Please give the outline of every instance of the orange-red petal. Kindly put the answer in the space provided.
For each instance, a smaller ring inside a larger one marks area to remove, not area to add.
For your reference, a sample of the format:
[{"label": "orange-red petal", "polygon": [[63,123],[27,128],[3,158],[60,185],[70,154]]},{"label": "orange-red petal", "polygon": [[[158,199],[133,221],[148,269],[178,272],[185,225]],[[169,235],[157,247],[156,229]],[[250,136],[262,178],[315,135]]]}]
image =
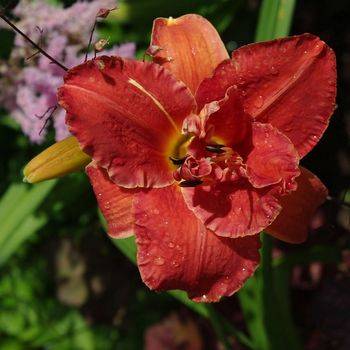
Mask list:
[{"label": "orange-red petal", "polygon": [[188,14],[177,18],[157,18],[154,22],[153,26],[151,43],[149,51],[154,57],[154,61],[164,65],[168,69],[179,79],[183,81],[190,89],[194,93],[202,80],[210,76],[218,64],[229,57],[224,45],[219,35],[214,27],[204,18],[195,14]]},{"label": "orange-red petal", "polygon": [[108,228],[107,233],[114,238],[125,238],[134,235],[134,224],[133,201],[134,195],[137,191],[137,190],[121,188],[110,180],[105,170],[92,162],[90,165],[86,167],[86,171],[94,190],[98,203],[99,207],[107,222]]},{"label": "orange-red petal", "polygon": [[136,233],[136,240],[138,247],[138,263],[142,279],[151,289],[160,290],[181,289],[186,291],[191,299],[198,302],[210,302],[217,301],[223,296],[230,296],[241,287],[246,279],[252,275],[259,262],[259,237],[255,236],[233,239],[219,237],[205,227],[193,214],[187,207],[177,186],[173,185],[165,188],[139,192],[135,199]]},{"label": "orange-red petal", "polygon": [[283,194],[296,189],[296,184],[295,179],[300,173],[298,168],[299,162],[299,156],[294,146],[286,136],[269,124],[253,123],[252,130],[252,148],[247,158],[247,175],[250,182],[254,187],[259,188],[266,187],[272,185],[278,186],[280,194]]},{"label": "orange-red petal", "polygon": [[198,90],[196,98],[200,107],[205,103],[223,98],[228,87],[235,85],[245,94],[244,107],[257,121],[270,123],[288,136],[294,144],[301,157],[307,154],[318,142],[328,125],[329,119],[335,107],[336,85],[336,64],[334,52],[322,41],[317,37],[310,34],[303,35],[243,46],[233,52],[231,61],[226,61],[217,68],[213,77],[204,81]]},{"label": "orange-red petal", "polygon": [[225,97],[218,103],[220,107],[219,110],[213,113],[209,116],[207,124],[214,127],[213,135],[229,147],[233,147],[235,151],[239,151],[236,147],[246,139],[250,131],[252,120],[250,116],[244,112],[240,93],[233,86],[227,90]]},{"label": "orange-red petal", "polygon": [[301,167],[301,174],[297,179],[298,189],[287,196],[282,197],[280,201],[283,208],[281,212],[274,222],[266,230],[266,232],[279,239],[289,243],[301,243],[306,240],[311,219],[316,210],[325,200],[328,194],[327,188],[324,185],[316,176],[306,169]]},{"label": "orange-red petal", "polygon": [[282,209],[271,188],[255,188],[245,179],[242,180],[219,183],[214,183],[213,185],[182,188],[183,195],[188,206],[205,226],[219,236],[234,238],[257,234],[273,222]]},{"label": "orange-red petal", "polygon": [[59,103],[68,111],[67,122],[71,131],[77,138],[83,150],[100,166],[106,169],[111,179],[118,185],[129,188],[140,187],[160,187],[165,186],[173,182],[172,169],[168,159],[169,148],[172,140],[177,138],[180,133],[183,119],[197,108],[193,96],[183,83],[177,80],[165,69],[154,63],[124,60],[120,58],[104,56],[71,69],[66,75],[64,84],[59,91]]}]

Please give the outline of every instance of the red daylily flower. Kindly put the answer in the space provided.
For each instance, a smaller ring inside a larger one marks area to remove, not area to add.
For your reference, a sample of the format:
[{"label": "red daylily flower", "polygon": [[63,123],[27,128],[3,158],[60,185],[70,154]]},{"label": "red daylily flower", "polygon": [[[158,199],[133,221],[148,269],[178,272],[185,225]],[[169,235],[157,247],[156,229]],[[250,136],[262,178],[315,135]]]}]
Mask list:
[{"label": "red daylily flower", "polygon": [[116,239],[135,234],[138,247],[138,264],[143,281],[153,290],[183,289],[196,301],[216,301],[237,291],[259,264],[259,232],[263,230],[284,241],[296,243],[306,240],[308,221],[315,210],[325,199],[328,191],[317,177],[299,166],[299,160],[312,149],[324,132],[335,105],[336,83],[335,59],[332,50],[317,37],[307,34],[245,46],[234,51],[230,59],[214,27],[199,15],[186,15],[176,19],[155,19],[149,52],[153,57],[153,63],[103,56],[69,70],[59,91],[59,102],[67,112],[67,123],[83,149],[94,161],[85,169],[94,188],[100,208],[108,222],[109,234]]}]

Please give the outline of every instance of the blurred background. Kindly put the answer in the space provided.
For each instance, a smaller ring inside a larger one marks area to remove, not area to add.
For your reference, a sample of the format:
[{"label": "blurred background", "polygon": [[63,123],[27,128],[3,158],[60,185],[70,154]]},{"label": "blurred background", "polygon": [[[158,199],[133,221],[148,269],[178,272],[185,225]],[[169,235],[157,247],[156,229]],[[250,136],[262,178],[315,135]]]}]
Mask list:
[{"label": "blurred background", "polygon": [[[49,115],[56,103],[55,92],[62,80],[62,72],[16,36],[3,21],[0,25],[0,350],[35,349],[131,349],[157,350],[162,349],[222,349],[210,322],[167,294],[150,292],[142,283],[137,269],[105,234],[98,216],[94,195],[84,174],[74,174],[59,180],[31,186],[22,183],[22,168],[31,158],[53,142],[67,136],[63,112],[58,109]],[[296,246],[275,242],[274,256],[280,263],[275,265],[285,274],[280,287],[287,290],[292,317],[304,348],[308,350],[350,350],[350,207],[341,203],[350,203],[350,97],[350,7],[348,0],[310,0],[297,1],[290,34],[312,33],[318,35],[336,51],[339,75],[337,109],[321,142],[302,162],[326,184],[333,199],[320,208],[310,224],[310,237],[306,243]],[[2,0],[1,5],[4,12],[35,41],[70,68],[82,61],[98,8],[119,7],[105,20],[99,21],[95,37],[109,40],[104,53],[141,58],[148,46],[153,18],[177,16],[187,13],[198,13],[209,19],[219,31],[229,51],[253,41],[260,5],[259,0],[203,0],[199,1],[129,0],[99,0],[78,2],[54,0],[22,1]],[[242,310],[242,300],[234,296],[216,304],[214,309],[244,333],[252,330]],[[232,337],[233,349],[249,349]]]}]

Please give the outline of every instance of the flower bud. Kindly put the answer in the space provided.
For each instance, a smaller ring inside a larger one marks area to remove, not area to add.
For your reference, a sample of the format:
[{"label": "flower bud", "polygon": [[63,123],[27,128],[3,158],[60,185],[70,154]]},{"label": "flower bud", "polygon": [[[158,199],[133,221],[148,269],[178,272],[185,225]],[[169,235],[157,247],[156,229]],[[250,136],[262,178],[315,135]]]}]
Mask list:
[{"label": "flower bud", "polygon": [[25,167],[23,171],[24,177],[23,182],[35,183],[63,176],[73,172],[77,172],[83,169],[87,164],[91,162],[91,158],[80,149],[77,139],[72,136],[54,144],[42,152],[30,161]]}]

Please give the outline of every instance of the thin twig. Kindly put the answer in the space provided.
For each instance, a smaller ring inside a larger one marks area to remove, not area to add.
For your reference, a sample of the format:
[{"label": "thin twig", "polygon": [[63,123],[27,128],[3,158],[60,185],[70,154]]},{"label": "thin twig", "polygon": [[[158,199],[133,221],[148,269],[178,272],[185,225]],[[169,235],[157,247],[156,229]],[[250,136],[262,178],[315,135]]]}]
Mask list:
[{"label": "thin twig", "polygon": [[[42,33],[43,35],[43,29],[38,26],[36,26],[36,28],[39,32],[40,33],[40,37],[39,41],[38,46],[43,46]],[[37,51],[33,53],[33,54],[26,58],[26,60],[29,60],[34,57],[40,53],[40,51]]]},{"label": "thin twig", "polygon": [[[41,134],[45,128],[48,122],[51,118],[55,112],[58,107],[57,105],[55,106],[54,106],[49,116],[46,118],[44,123],[42,127],[39,132],[39,135],[41,135]],[[46,113],[52,108],[51,106],[47,111]],[[42,116],[43,117],[45,114]]]},{"label": "thin twig", "polygon": [[57,105],[52,106],[48,107],[46,111],[42,114],[41,115],[35,114],[35,118],[36,117],[41,120],[42,119],[45,117],[50,110],[55,109],[56,106],[57,108]]},{"label": "thin twig", "polygon": [[88,44],[86,51],[85,58],[84,62],[86,62],[88,58],[88,55],[92,41],[94,32],[96,27],[97,22],[97,18],[95,18],[95,21],[92,29],[90,33],[90,36]]},{"label": "thin twig", "polygon": [[19,34],[22,36],[35,48],[46,57],[54,63],[61,68],[66,71],[69,69],[50,55],[33,41],[13,23],[2,13],[0,13],[0,18],[1,18],[11,27]]}]

